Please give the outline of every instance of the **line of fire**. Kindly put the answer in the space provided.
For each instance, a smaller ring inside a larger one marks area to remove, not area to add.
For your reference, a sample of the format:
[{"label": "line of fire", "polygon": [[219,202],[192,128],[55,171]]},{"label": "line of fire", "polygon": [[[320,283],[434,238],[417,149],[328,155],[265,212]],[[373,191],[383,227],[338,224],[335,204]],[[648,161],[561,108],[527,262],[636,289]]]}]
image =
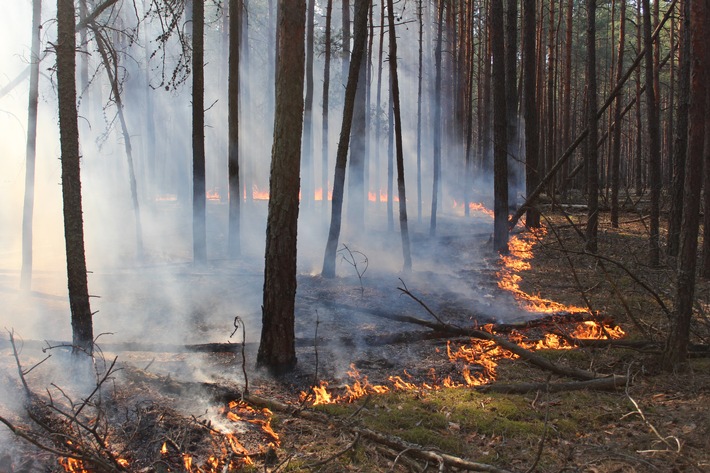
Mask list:
[{"label": "line of fire", "polygon": [[0,473],[474,472],[698,472],[710,470],[710,112],[709,0],[118,0],[25,0],[6,7],[0,20],[0,326]]}]

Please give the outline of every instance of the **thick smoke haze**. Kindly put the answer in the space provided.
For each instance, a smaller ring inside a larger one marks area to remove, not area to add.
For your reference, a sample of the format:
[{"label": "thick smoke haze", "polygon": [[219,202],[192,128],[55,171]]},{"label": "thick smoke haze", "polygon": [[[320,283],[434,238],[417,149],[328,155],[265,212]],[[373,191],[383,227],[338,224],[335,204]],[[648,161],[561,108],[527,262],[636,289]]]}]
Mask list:
[{"label": "thick smoke haze", "polygon": [[[240,155],[242,178],[241,258],[227,261],[227,36],[222,11],[208,1],[206,16],[205,92],[208,262],[200,267],[192,264],[192,167],[190,77],[177,74],[177,85],[169,81],[183,51],[174,34],[166,43],[159,43],[160,23],[152,14],[146,16],[143,3],[120,2],[102,17],[131,31],[132,40],[119,32],[111,36],[118,51],[123,103],[136,171],[144,256],[138,260],[125,145],[107,78],[91,34],[87,53],[77,55],[84,220],[89,287],[96,333],[105,333],[98,342],[195,343],[228,341],[235,315],[247,321],[247,340],[257,342],[260,330],[266,212],[273,120],[273,71],[269,49],[274,46],[267,2],[250,1],[247,43],[242,52]],[[32,294],[20,293],[22,203],[24,188],[28,79],[0,97],[0,149],[0,299],[5,309],[0,315],[0,326],[14,329],[23,338],[37,340],[71,340],[71,327],[67,296],[62,213],[61,179],[54,57],[50,43],[56,40],[55,4],[44,1],[35,194]],[[408,280],[433,292],[441,284],[453,299],[478,301],[491,317],[504,317],[508,309],[488,305],[473,272],[465,282],[457,277],[456,262],[484,265],[479,251],[446,256],[451,246],[428,239],[432,180],[431,120],[429,116],[433,78],[432,24],[425,24],[422,171],[423,216],[417,221],[416,129],[418,28],[415,7],[399,12],[399,74],[402,102],[407,200],[415,272]],[[365,227],[348,224],[347,181],[341,243],[368,256],[369,266],[364,285],[391,287],[395,294],[402,265],[397,209],[394,204],[395,233],[387,231],[386,202],[367,202]],[[483,245],[492,227],[492,219],[479,212],[464,220],[462,207],[453,208],[463,200],[464,143],[449,143],[444,150],[439,232],[449,239],[478,234]],[[387,189],[387,148],[388,66],[383,66],[381,106],[375,109],[379,28],[375,28],[372,58],[368,192],[383,195]],[[5,87],[28,66],[32,2],[25,1],[14,4],[0,19],[0,89]],[[297,266],[303,278],[320,273],[330,215],[330,202],[315,201],[312,206],[300,205]],[[313,120],[313,169],[301,170],[313,174],[316,188],[321,187],[321,155],[324,5],[317,1]],[[332,185],[344,90],[339,51],[335,51],[331,67],[328,180]],[[472,199],[490,206],[491,186],[487,176],[480,176],[470,185]],[[353,268],[338,258],[337,273],[349,288],[360,286]],[[80,67],[88,59],[89,85],[81,84]],[[334,34],[340,32],[340,13],[336,7],[333,19]],[[181,32],[187,34],[189,22],[179,21]],[[380,126],[380,141],[375,143],[375,126]],[[383,60],[389,60],[385,38]],[[430,23],[434,15],[427,11],[425,17]],[[373,159],[379,148],[379,167]]]}]

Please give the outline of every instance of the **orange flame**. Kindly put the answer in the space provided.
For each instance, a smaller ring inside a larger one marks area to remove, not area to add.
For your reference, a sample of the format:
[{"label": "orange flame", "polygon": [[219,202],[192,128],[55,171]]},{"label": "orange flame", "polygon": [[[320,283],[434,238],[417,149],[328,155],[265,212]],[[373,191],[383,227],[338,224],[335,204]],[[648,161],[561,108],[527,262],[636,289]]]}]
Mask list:
[{"label": "orange flame", "polygon": [[[494,218],[494,212],[486,207],[481,203],[469,202],[468,206],[470,211],[481,213],[491,218]],[[462,212],[464,211],[464,203],[453,200],[453,208]]]},{"label": "orange flame", "polygon": [[571,305],[565,305],[557,302],[524,292],[520,287],[521,276],[517,273],[531,268],[530,260],[534,257],[532,250],[538,238],[542,237],[546,233],[546,229],[538,229],[525,234],[512,236],[509,240],[509,254],[500,256],[504,267],[498,273],[498,287],[512,293],[521,306],[527,311],[541,313],[552,313],[564,311],[575,312],[586,312],[586,309]]}]

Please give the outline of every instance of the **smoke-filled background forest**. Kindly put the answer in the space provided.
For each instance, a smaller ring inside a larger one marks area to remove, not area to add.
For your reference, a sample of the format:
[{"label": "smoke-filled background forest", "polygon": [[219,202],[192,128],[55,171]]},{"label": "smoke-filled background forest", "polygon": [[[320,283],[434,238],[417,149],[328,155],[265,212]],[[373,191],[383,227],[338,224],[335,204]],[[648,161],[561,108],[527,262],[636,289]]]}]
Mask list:
[{"label": "smoke-filled background forest", "polygon": [[[704,79],[710,61],[704,46],[708,0],[19,0],[0,19],[0,323],[11,342],[2,344],[0,419],[17,436],[51,454],[53,423],[32,418],[36,429],[14,429],[23,408],[32,417],[34,402],[68,419],[54,466],[67,471],[233,471],[252,464],[252,457],[277,470],[270,455],[286,455],[271,427],[272,411],[255,411],[251,406],[291,412],[286,404],[345,404],[402,390],[425,398],[446,389],[495,385],[499,361],[520,359],[592,390],[623,389],[648,427],[628,388],[635,382],[634,362],[610,354],[558,363],[536,352],[585,346],[644,350],[652,370],[682,373],[689,355],[707,357],[706,289],[695,275],[710,276],[708,96]],[[517,392],[538,392],[532,404],[533,436],[514,440],[534,472],[548,434],[548,411],[542,420],[535,405],[540,394],[554,391],[540,376]],[[465,423],[478,414],[457,417],[454,407],[469,400],[443,400],[442,408],[427,408],[432,420],[443,408],[445,430],[476,438],[483,422]],[[140,410],[149,401],[164,410],[163,397],[179,391],[185,402],[175,406],[175,426]],[[706,457],[693,449],[690,460],[650,426],[676,465],[708,466]],[[478,471],[454,458],[425,456],[399,466],[404,472],[429,468],[429,461]],[[554,443],[583,434],[587,419],[575,419],[573,428],[555,424]],[[394,433],[417,444],[436,443],[438,435],[417,437],[422,421]],[[29,456],[23,449],[0,448],[0,473],[18,473],[8,455]],[[176,441],[177,430],[206,425],[212,448],[196,434]],[[246,448],[235,439],[239,416],[256,416],[244,432]],[[444,449],[468,457],[481,439]],[[152,418],[141,434],[126,435],[136,418]],[[41,401],[33,392],[52,385],[61,395]],[[111,398],[126,409],[122,418],[95,396]],[[249,377],[253,374],[257,393],[271,395],[273,402],[249,396]],[[524,471],[515,461],[486,456],[491,463]],[[401,456],[380,452],[394,471]],[[92,354],[93,368],[77,363],[81,353]],[[482,436],[498,449],[496,428]],[[555,302],[544,293],[566,291],[563,302]],[[522,272],[534,271],[536,284],[520,280]],[[111,357],[117,353],[125,372],[118,375]],[[0,430],[0,445],[17,439]],[[406,443],[389,445],[400,450],[421,450]],[[614,397],[614,418],[625,417]],[[699,439],[708,420],[698,416]],[[44,362],[42,346],[56,356]],[[409,409],[404,401],[386,412]],[[559,470],[567,459],[549,460]],[[24,388],[28,401],[14,402]],[[527,372],[512,378],[525,385]]]}]

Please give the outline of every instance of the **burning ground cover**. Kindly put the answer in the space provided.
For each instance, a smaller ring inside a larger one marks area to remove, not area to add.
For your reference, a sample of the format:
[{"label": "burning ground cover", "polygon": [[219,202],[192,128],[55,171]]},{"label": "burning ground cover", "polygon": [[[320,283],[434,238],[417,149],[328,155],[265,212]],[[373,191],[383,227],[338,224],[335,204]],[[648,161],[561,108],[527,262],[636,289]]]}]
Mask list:
[{"label": "burning ground cover", "polygon": [[[432,252],[449,273],[432,265],[403,280],[372,268],[360,279],[353,272],[327,282],[316,276],[300,275],[298,308],[298,370],[278,381],[252,368],[256,347],[252,334],[247,335],[246,353],[250,392],[245,396],[240,353],[234,350],[219,353],[121,352],[117,371],[104,386],[104,424],[112,455],[126,462],[125,471],[165,472],[282,471],[420,471],[427,463],[431,472],[449,456],[494,466],[501,471],[526,471],[535,463],[537,471],[701,471],[706,467],[710,423],[706,410],[708,365],[703,359],[694,361],[692,377],[654,376],[653,356],[608,345],[604,348],[576,348],[580,339],[617,339],[627,332],[624,341],[641,339],[638,329],[610,295],[613,289],[604,274],[582,257],[572,261],[594,312],[580,309],[583,300],[567,268],[562,266],[552,233],[534,235],[527,268],[510,272],[520,276],[517,295],[498,286],[508,263],[495,260],[466,265],[467,256],[486,252],[486,238],[442,237]],[[515,354],[491,340],[464,335],[471,328],[525,348],[539,358],[566,369],[627,376],[628,385],[609,391],[579,390],[572,378],[537,368],[536,361]],[[30,457],[48,471],[101,471],[46,455],[35,455],[29,447],[6,435],[15,447],[4,471],[19,473]],[[610,279],[646,312],[635,314],[644,330],[659,327],[663,312],[619,273]],[[566,304],[552,313],[533,315],[522,293]],[[218,329],[208,312],[194,319],[200,338]],[[495,393],[495,386],[529,386],[525,394]],[[26,376],[38,381],[53,359]],[[436,333],[437,324],[462,329],[463,333]],[[434,328],[413,323],[405,317],[433,324]],[[25,367],[31,366],[30,351],[24,351]],[[608,254],[624,254],[624,249],[613,247]],[[67,394],[79,406],[82,396]],[[625,235],[618,242],[640,241]],[[33,384],[34,391],[43,392],[43,384]],[[219,278],[227,270],[216,268]]]}]

